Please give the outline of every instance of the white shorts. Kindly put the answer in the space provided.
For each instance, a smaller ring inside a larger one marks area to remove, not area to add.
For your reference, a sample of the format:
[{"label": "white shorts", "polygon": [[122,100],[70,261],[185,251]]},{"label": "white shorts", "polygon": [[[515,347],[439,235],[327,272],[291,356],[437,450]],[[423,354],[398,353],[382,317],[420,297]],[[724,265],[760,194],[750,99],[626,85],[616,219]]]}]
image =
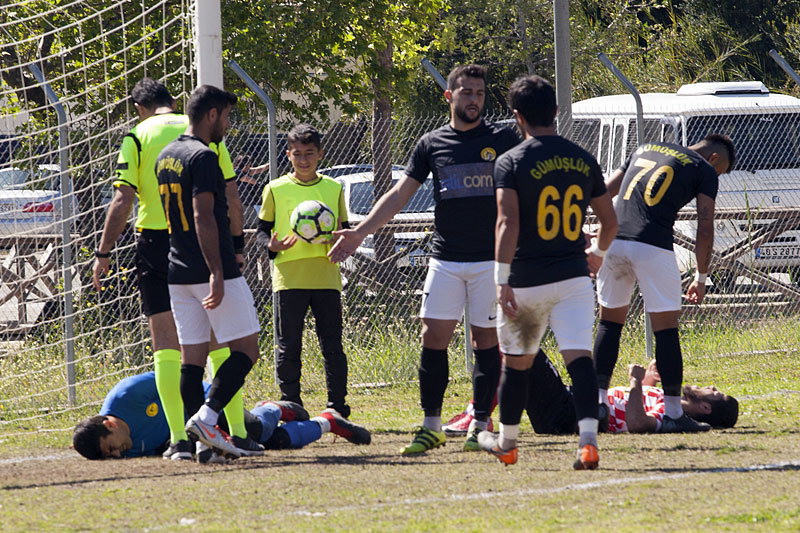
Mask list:
[{"label": "white shorts", "polygon": [[595,310],[594,293],[591,280],[587,277],[578,277],[539,286],[513,289],[518,309],[518,316],[512,321],[503,312],[498,304],[497,311],[499,317],[497,329],[501,349],[503,353],[515,355],[533,354],[538,353],[540,342],[549,323],[556,338],[559,350],[592,350]]},{"label": "white shorts", "polygon": [[679,311],[681,307],[681,297],[682,293],[680,273],[677,264],[674,251],[635,241],[621,240],[614,240],[609,248],[597,277],[597,289],[599,305],[612,309],[629,305],[637,281],[645,303],[646,312],[656,312]]},{"label": "white shorts", "polygon": [[420,317],[425,318],[447,320],[461,320],[467,301],[469,305],[469,322],[476,327],[491,328],[496,327],[496,289],[494,281],[494,261],[468,262],[443,261],[431,258],[424,286]]},{"label": "white shorts", "polygon": [[260,326],[255,308],[252,294],[243,276],[233,279],[224,281],[224,296],[219,306],[210,310],[203,308],[202,301],[209,293],[209,283],[183,285],[169,284],[171,305],[180,345],[192,345],[210,342],[210,333],[213,328],[217,342],[224,343],[249,336],[260,331]]}]

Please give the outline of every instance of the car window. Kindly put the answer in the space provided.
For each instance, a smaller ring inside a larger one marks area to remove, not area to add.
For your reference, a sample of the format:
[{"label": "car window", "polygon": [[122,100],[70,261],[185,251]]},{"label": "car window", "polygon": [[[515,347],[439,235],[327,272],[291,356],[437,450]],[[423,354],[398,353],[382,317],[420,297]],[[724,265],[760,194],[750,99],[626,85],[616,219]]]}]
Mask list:
[{"label": "car window", "polygon": [[14,168],[9,168],[5,169],[0,169],[0,189],[16,188],[26,182],[30,174],[28,171]]},{"label": "car window", "polygon": [[[359,215],[367,215],[375,203],[373,182],[363,181],[351,184],[349,203],[349,209],[351,213]],[[435,205],[433,195],[432,180],[426,180],[419,188],[400,212],[403,213],[416,213],[433,212]],[[393,180],[393,187],[399,180]]]},{"label": "car window", "polygon": [[779,114],[715,115],[689,118],[686,123],[688,145],[693,145],[710,133],[720,133],[729,135],[735,143],[737,155],[736,169],[750,171],[773,169],[793,169],[800,168],[800,114],[795,113]]}]

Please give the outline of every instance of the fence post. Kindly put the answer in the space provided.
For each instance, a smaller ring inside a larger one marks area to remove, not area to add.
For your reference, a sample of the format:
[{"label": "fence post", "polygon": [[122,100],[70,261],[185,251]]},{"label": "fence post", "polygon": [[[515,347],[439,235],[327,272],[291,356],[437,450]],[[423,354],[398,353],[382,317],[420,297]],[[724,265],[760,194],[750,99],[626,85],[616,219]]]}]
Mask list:
[{"label": "fence post", "polygon": [[72,214],[72,186],[69,174],[68,134],[67,117],[64,107],[41,71],[35,64],[30,64],[29,69],[42,87],[47,98],[56,110],[59,126],[59,154],[60,172],[59,176],[61,196],[60,200],[61,206],[62,251],[63,261],[62,273],[64,284],[65,351],[67,378],[68,401],[72,405],[76,405],[76,381],[74,357],[74,319],[72,277],[72,247],[71,236]]},{"label": "fence post", "polygon": [[[467,293],[465,300],[465,305],[463,322],[464,326],[465,350],[465,368],[468,374],[471,374],[473,367],[473,353],[471,341],[471,335],[469,311],[469,297]],[[445,79],[431,63],[426,57],[421,60],[422,66],[426,69],[436,82],[443,90],[447,90],[447,84]]]},{"label": "fence post", "polygon": [[223,89],[221,21],[221,9],[220,0],[196,0],[194,18],[194,45],[197,67],[198,85],[209,84]]},{"label": "fence post", "polygon": [[571,123],[571,100],[572,96],[571,71],[570,33],[569,20],[569,0],[554,0],[554,38],[556,91],[558,110],[557,126],[559,135],[566,137],[569,135]]},{"label": "fence post", "polygon": [[[639,92],[633,84],[610,60],[604,53],[599,53],[598,58],[623,84],[634,97],[636,106],[637,134],[637,145],[642,145],[644,141],[644,129],[643,108],[641,98]],[[644,311],[645,317],[646,354],[648,359],[654,358],[653,341],[653,332],[650,318],[645,307]]]},{"label": "fence post", "polygon": [[783,70],[800,86],[800,76],[785,60],[775,49],[771,49],[768,53]]}]

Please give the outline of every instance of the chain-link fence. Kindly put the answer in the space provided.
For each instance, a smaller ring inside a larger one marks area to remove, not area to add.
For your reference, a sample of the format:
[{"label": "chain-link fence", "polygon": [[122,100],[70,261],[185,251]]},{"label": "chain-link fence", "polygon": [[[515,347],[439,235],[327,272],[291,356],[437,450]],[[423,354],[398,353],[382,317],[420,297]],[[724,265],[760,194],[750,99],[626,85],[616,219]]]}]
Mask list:
[{"label": "chain-link fence", "polygon": [[[112,271],[99,293],[91,287],[91,265],[112,190],[110,184],[121,139],[136,117],[128,102],[109,97],[113,85],[129,87],[145,74],[160,77],[182,101],[193,85],[188,2],[142,0],[141,5],[119,1],[79,16],[57,7],[38,16],[64,17],[60,27],[79,30],[53,33],[54,52],[46,58],[44,72],[69,112],[68,174],[59,170],[58,126],[46,100],[28,72],[30,50],[44,38],[32,27],[0,45],[16,58],[0,66],[0,103],[4,110],[0,143],[0,329],[0,435],[32,432],[45,425],[68,428],[80,414],[95,408],[118,378],[148,369],[152,363],[149,335],[134,282],[134,231],[126,230],[115,246]],[[644,95],[644,138],[690,145],[710,132],[728,133],[736,143],[740,159],[733,171],[720,178],[715,250],[709,294],[702,306],[685,306],[681,329],[687,367],[694,358],[766,350],[797,351],[794,329],[798,307],[797,269],[800,265],[800,103],[791,97],[761,93],[761,87],[724,87],[725,94]],[[344,283],[345,349],[349,357],[351,393],[360,387],[417,380],[420,327],[418,312],[433,228],[433,182],[429,179],[401,212],[341,266]],[[315,125],[323,134],[324,157],[319,171],[344,183],[350,222],[359,223],[378,197],[401,177],[413,146],[424,133],[447,123],[447,116],[400,116],[377,122],[366,116]],[[569,137],[594,153],[608,174],[637,147],[636,115],[632,97],[620,95],[575,104]],[[236,118],[226,140],[239,174],[249,234],[252,238],[269,160],[267,121],[250,114]],[[254,293],[262,325],[261,344],[262,360],[248,379],[247,394],[263,397],[275,393],[270,263],[250,245],[245,274]],[[306,392],[325,389],[322,358],[310,318],[304,334],[303,388]],[[680,216],[676,229],[676,253],[686,284],[692,275],[695,219],[691,204]],[[626,329],[621,359],[643,361],[644,339],[641,300],[636,296],[631,308],[632,326]],[[467,378],[463,329],[459,329],[450,351],[451,377]],[[278,123],[277,176],[289,170],[284,136],[293,123]],[[74,215],[68,219],[68,240],[63,240],[62,180]],[[9,34],[9,14],[0,7],[0,26]],[[74,304],[72,316],[64,313],[67,298]],[[486,117],[512,126],[510,117]],[[373,168],[374,161],[390,161],[389,167]],[[72,282],[72,292],[64,292],[67,276]]]}]

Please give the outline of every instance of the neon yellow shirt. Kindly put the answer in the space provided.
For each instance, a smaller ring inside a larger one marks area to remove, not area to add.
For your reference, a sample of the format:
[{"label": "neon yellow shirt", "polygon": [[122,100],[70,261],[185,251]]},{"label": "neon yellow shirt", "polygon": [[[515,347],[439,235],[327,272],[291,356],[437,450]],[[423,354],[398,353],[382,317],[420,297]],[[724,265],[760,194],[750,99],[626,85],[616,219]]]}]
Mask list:
[{"label": "neon yellow shirt", "polygon": [[[123,139],[118,158],[116,174],[113,184],[116,188],[122,185],[131,186],[136,192],[139,202],[135,229],[167,230],[166,219],[158,189],[158,185],[155,173],[155,164],[159,154],[165,146],[184,133],[189,124],[188,116],[176,113],[166,113],[152,116],[137,124]],[[223,142],[218,145],[213,143],[209,146],[219,157],[219,163],[226,181],[235,178],[235,173],[229,152]]]},{"label": "neon yellow shirt", "polygon": [[[338,265],[324,256],[302,258],[289,261],[273,261],[272,278],[272,285],[273,291],[292,289],[327,289],[342,290],[342,283]],[[262,221],[275,223],[277,228],[275,201],[271,187],[275,182],[271,182],[266,185],[263,194],[263,199],[259,217]],[[332,179],[318,174],[318,178],[310,182],[303,182],[297,179],[292,175],[288,174],[283,176],[278,180],[290,180],[294,183],[306,187],[312,187],[320,183],[324,179]],[[347,222],[347,210],[343,187],[339,195],[338,208],[338,222]],[[280,224],[288,227],[288,218],[291,213],[280,213],[279,216],[287,218]],[[300,199],[317,199],[316,195],[310,192],[308,198]],[[330,245],[313,245],[324,247],[328,249]]]}]

